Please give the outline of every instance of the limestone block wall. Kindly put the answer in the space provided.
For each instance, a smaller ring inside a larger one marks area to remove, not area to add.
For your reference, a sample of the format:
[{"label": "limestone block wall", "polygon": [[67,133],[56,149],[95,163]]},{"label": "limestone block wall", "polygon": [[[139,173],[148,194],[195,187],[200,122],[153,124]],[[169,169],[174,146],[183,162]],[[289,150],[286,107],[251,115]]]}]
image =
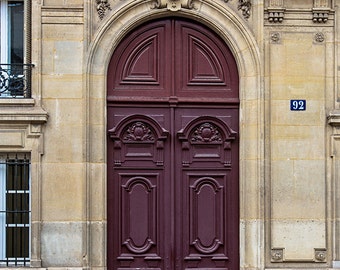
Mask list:
[{"label": "limestone block wall", "polygon": [[[334,26],[334,7],[330,1],[267,1],[265,29],[267,43],[265,49],[267,81],[266,85],[267,113],[266,129],[268,166],[267,175],[268,204],[267,215],[269,220],[267,225],[268,265],[275,267],[288,267],[302,265],[306,267],[324,267],[332,265],[332,229],[330,219],[332,215],[329,203],[329,188],[332,182],[327,167],[330,161],[328,150],[329,132],[326,115],[334,104]],[[306,100],[306,108],[302,111],[292,111],[290,107],[290,100]],[[312,19],[318,16],[324,18],[327,13],[327,20]],[[316,10],[320,11],[322,15],[310,12]]]},{"label": "limestone block wall", "polygon": [[46,150],[43,157],[42,174],[43,175],[41,205],[42,218],[41,231],[41,258],[43,267],[59,266],[78,267],[83,266],[84,246],[84,239],[86,239],[86,231],[85,184],[85,155],[84,124],[86,120],[84,109],[83,74],[84,66],[84,44],[83,1],[52,1],[46,0],[41,6],[40,14],[41,18],[40,49],[37,60],[41,69],[41,96],[42,106],[50,115],[49,120],[45,126],[44,133],[46,139],[44,146]]},{"label": "limestone block wall", "polygon": [[[270,171],[271,191],[271,238],[272,252],[283,252],[281,260],[318,260],[315,256],[319,250],[326,250],[326,205],[325,190],[326,186],[325,149],[325,111],[326,45],[325,41],[315,41],[315,33],[306,31],[305,33],[286,30],[280,32],[280,42],[269,44],[270,74],[270,87],[269,91],[270,99],[270,115],[268,129],[270,144],[271,167]],[[306,100],[306,111],[290,111],[290,102],[293,98]]]}]

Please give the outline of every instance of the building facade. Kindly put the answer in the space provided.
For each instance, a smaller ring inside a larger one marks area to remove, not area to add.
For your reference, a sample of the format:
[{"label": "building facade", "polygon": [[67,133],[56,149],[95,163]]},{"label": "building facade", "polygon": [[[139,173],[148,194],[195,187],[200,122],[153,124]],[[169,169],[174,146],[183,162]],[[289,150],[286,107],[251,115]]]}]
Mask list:
[{"label": "building facade", "polygon": [[0,0],[1,51],[0,80],[0,243],[0,268],[79,269],[245,269],[335,269],[340,268],[340,96],[340,0],[12,0]]}]

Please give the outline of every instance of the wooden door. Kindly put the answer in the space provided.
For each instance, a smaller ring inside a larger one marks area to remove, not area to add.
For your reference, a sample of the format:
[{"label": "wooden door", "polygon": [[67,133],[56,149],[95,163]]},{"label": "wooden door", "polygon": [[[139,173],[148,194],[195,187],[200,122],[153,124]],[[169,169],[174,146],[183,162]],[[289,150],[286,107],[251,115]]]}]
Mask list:
[{"label": "wooden door", "polygon": [[239,269],[239,261],[238,121],[239,102],[238,95],[238,76],[236,63],[230,51],[217,35],[198,23],[178,18],[169,18],[143,24],[127,36],[116,50],[109,65],[107,106],[108,122],[108,191],[107,212],[108,216],[107,239],[108,248],[107,259],[109,269],[221,269]]}]

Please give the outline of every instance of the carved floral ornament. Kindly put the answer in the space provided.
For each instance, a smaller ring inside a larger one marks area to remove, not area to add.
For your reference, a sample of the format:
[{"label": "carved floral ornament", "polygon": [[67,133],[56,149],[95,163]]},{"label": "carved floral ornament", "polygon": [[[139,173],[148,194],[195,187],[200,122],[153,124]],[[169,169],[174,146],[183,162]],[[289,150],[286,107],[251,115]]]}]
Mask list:
[{"label": "carved floral ornament", "polygon": [[[154,8],[161,9],[166,8],[171,11],[177,11],[183,8],[186,9],[193,9],[194,7],[194,0],[153,0],[153,4],[152,8]],[[99,18],[101,20],[103,19],[107,11],[108,11],[112,10],[110,5],[109,0],[96,0],[96,7]],[[251,0],[239,0],[238,2],[238,9],[242,11],[242,14],[247,20],[250,16],[251,10]],[[232,0],[222,0],[227,3]]]},{"label": "carved floral ornament", "polygon": [[217,127],[210,123],[203,123],[195,129],[194,133],[193,133],[190,141],[194,143],[197,142],[209,143],[210,142],[222,142],[222,137]]},{"label": "carved floral ornament", "polygon": [[145,142],[154,142],[155,140],[155,136],[151,128],[147,124],[140,121],[136,121],[138,122],[133,123],[128,127],[123,136],[123,140],[126,141],[131,141],[138,142],[136,141]]}]

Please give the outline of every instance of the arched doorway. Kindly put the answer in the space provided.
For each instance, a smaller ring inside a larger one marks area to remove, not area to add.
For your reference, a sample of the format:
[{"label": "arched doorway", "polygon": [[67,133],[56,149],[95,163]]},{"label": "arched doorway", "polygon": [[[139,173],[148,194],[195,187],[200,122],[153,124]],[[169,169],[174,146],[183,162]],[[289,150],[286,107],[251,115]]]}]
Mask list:
[{"label": "arched doorway", "polygon": [[236,63],[229,49],[217,35],[199,23],[179,18],[168,18],[147,23],[132,31],[120,44],[115,51],[109,65],[107,80],[107,127],[109,131],[107,164],[108,168],[107,203],[107,250],[108,269],[183,269],[187,268],[208,269],[239,269],[239,263],[239,133],[239,116],[238,75]]}]

